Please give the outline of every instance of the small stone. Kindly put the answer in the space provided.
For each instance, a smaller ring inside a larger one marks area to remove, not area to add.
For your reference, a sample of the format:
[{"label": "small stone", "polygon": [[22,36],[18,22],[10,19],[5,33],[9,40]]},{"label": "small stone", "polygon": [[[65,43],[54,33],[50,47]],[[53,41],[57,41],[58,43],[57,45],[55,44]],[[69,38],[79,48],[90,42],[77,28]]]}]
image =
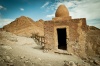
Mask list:
[{"label": "small stone", "polygon": [[9,46],[3,46],[1,47],[7,50],[11,50],[13,48]]},{"label": "small stone", "polygon": [[6,59],[8,60],[12,59],[8,56],[6,56]]},{"label": "small stone", "polygon": [[69,64],[71,66],[78,66],[72,61],[70,61]]},{"label": "small stone", "polygon": [[81,65],[77,63],[77,66],[81,66]]},{"label": "small stone", "polygon": [[12,60],[8,61],[11,63],[14,61]]},{"label": "small stone", "polygon": [[89,60],[92,59],[90,56],[88,58]]},{"label": "small stone", "polygon": [[65,63],[64,66],[69,66],[69,64]]},{"label": "small stone", "polygon": [[3,58],[4,61],[9,63],[12,62],[13,62],[9,56],[7,56]]},{"label": "small stone", "polygon": [[37,58],[40,60],[41,62],[41,58]]},{"label": "small stone", "polygon": [[20,59],[26,58],[25,57],[25,56],[21,56]]},{"label": "small stone", "polygon": [[100,65],[100,61],[96,60],[94,60],[94,62],[95,64]]},{"label": "small stone", "polygon": [[85,63],[81,66],[92,66],[88,63]]},{"label": "small stone", "polygon": [[4,62],[4,60],[1,61]]},{"label": "small stone", "polygon": [[12,63],[7,63],[7,66],[14,66],[14,64]]},{"label": "small stone", "polygon": [[48,50],[44,49],[43,51],[44,53],[48,53]]},{"label": "small stone", "polygon": [[88,60],[92,63],[95,61],[92,60]]},{"label": "small stone", "polygon": [[29,61],[30,60],[26,60],[25,62],[24,60],[24,63],[28,63]]},{"label": "small stone", "polygon": [[64,66],[69,66],[69,62],[65,60],[64,62]]}]

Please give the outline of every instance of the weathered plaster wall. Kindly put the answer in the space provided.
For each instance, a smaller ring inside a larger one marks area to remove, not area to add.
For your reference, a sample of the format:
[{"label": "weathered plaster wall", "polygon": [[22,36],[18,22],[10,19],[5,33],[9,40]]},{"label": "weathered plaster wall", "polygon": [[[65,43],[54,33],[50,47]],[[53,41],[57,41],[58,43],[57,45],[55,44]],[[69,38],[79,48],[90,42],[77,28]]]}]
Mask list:
[{"label": "weathered plaster wall", "polygon": [[48,21],[44,23],[44,31],[45,41],[46,43],[44,48],[47,49],[52,50],[50,49],[54,49],[54,25],[52,21]]},{"label": "weathered plaster wall", "polygon": [[85,48],[84,50],[85,45],[82,45],[81,47],[81,43],[83,39],[82,39],[81,35],[82,33],[87,31],[86,19],[84,18],[80,19],[75,19],[69,20],[65,20],[61,21],[63,20],[59,21],[61,20],[57,21],[48,21],[44,22],[44,28],[45,26],[44,31],[44,35],[46,39],[47,44],[45,44],[45,46],[47,49],[51,49],[56,50],[58,49],[58,41],[57,37],[58,39],[57,34],[57,28],[66,28],[66,29],[67,37],[66,35],[67,39],[66,37],[67,43],[66,42],[67,46],[67,51],[71,53],[73,53],[79,55],[80,55],[80,52],[82,54],[80,50],[79,52],[80,48],[85,54]]}]

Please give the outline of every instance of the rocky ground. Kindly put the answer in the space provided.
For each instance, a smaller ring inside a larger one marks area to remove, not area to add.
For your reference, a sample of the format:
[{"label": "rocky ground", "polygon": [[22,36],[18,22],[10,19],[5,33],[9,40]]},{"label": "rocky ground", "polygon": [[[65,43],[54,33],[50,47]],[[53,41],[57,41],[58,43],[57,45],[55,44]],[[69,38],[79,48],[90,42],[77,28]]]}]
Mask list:
[{"label": "rocky ground", "polygon": [[[92,66],[93,65],[93,66],[100,66],[98,64],[100,64],[99,61],[90,60],[91,63],[89,64],[89,61],[85,61],[85,60],[83,60],[80,58],[74,55],[64,55],[64,54],[58,54],[58,53],[44,53],[40,45],[37,45],[35,42],[32,38],[27,38],[27,37],[20,37],[10,33],[4,31],[0,32],[0,66]],[[92,64],[92,63],[95,63],[95,65]],[[90,64],[92,64],[92,65],[90,65]],[[97,63],[97,65],[96,64]],[[91,58],[90,58],[91,59]],[[88,63],[87,62],[88,62]]]}]

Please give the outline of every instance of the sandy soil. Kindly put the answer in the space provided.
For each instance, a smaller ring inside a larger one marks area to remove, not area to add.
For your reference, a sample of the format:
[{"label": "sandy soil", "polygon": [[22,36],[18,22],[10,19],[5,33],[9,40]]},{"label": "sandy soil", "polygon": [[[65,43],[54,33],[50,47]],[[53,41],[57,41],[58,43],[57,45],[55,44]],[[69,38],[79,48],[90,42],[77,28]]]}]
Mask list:
[{"label": "sandy soil", "polygon": [[81,66],[89,66],[89,64],[85,62],[78,57],[74,55],[66,55],[54,53],[44,53],[42,49],[41,50],[41,46],[36,44],[34,40],[32,38],[20,37],[10,33],[4,32],[0,32],[0,66],[68,66],[66,65],[67,61],[68,63],[72,63],[74,64],[69,66],[78,66],[76,65],[77,63]]}]

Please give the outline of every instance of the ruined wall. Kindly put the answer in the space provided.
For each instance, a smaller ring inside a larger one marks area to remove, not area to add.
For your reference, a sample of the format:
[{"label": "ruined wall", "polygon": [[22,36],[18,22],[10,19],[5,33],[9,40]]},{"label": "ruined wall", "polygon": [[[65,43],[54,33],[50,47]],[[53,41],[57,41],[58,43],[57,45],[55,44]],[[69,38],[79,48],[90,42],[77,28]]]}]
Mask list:
[{"label": "ruined wall", "polygon": [[45,22],[44,23],[44,31],[45,41],[46,43],[44,48],[47,49],[51,50],[54,49],[54,23],[51,21],[47,21]]},{"label": "ruined wall", "polygon": [[86,25],[86,19],[84,18],[80,19],[76,19],[68,20],[62,20],[54,21],[56,20],[50,21],[48,21],[44,23],[45,28],[44,29],[44,34],[46,38],[47,42],[48,40],[49,42],[50,43],[46,42],[50,45],[45,44],[45,46],[48,50],[48,48],[51,49],[57,50],[58,49],[58,45],[57,28],[66,28],[67,36],[66,35],[67,39],[66,38],[67,42],[67,50],[68,52],[76,55],[82,58],[86,58],[90,56],[94,56],[98,54],[99,56],[100,54],[100,30],[96,28],[93,28],[93,26],[90,30],[90,27]]},{"label": "ruined wall", "polygon": [[[85,36],[86,38],[86,33],[88,30],[86,23],[86,19],[84,18],[80,19],[74,19],[73,22],[77,23],[78,22],[77,27],[77,29],[73,28],[71,28],[77,32],[77,33],[75,37],[77,38],[74,38],[74,40],[68,41],[72,43],[70,43],[71,47],[70,46],[71,52],[72,52],[77,55],[81,57],[87,58],[86,57],[86,51],[85,53],[86,48],[85,47],[86,40]],[[73,40],[73,36],[72,34],[71,38],[72,37]],[[71,50],[71,48],[72,48],[72,49]],[[77,20],[78,20],[78,21],[77,21]]]},{"label": "ruined wall", "polygon": [[[50,46],[47,47],[51,49],[52,47],[55,51],[56,50],[58,49],[58,45],[57,32],[57,28],[66,28],[66,30],[67,36],[65,37],[67,37],[66,41],[67,39],[67,51],[71,53],[73,53],[79,55],[83,53],[79,53],[82,51],[78,51],[81,49],[85,54],[85,50],[84,52],[85,49],[82,48],[86,46],[85,45],[81,46],[81,41],[84,40],[80,38],[82,38],[81,35],[82,33],[87,31],[86,20],[87,19],[83,18],[81,19],[75,19],[69,20],[65,20],[61,21],[63,20],[59,21],[61,20],[57,21],[46,21],[44,24],[45,28],[44,29],[44,35],[47,41],[49,41]],[[46,48],[46,43],[45,46]]]}]

